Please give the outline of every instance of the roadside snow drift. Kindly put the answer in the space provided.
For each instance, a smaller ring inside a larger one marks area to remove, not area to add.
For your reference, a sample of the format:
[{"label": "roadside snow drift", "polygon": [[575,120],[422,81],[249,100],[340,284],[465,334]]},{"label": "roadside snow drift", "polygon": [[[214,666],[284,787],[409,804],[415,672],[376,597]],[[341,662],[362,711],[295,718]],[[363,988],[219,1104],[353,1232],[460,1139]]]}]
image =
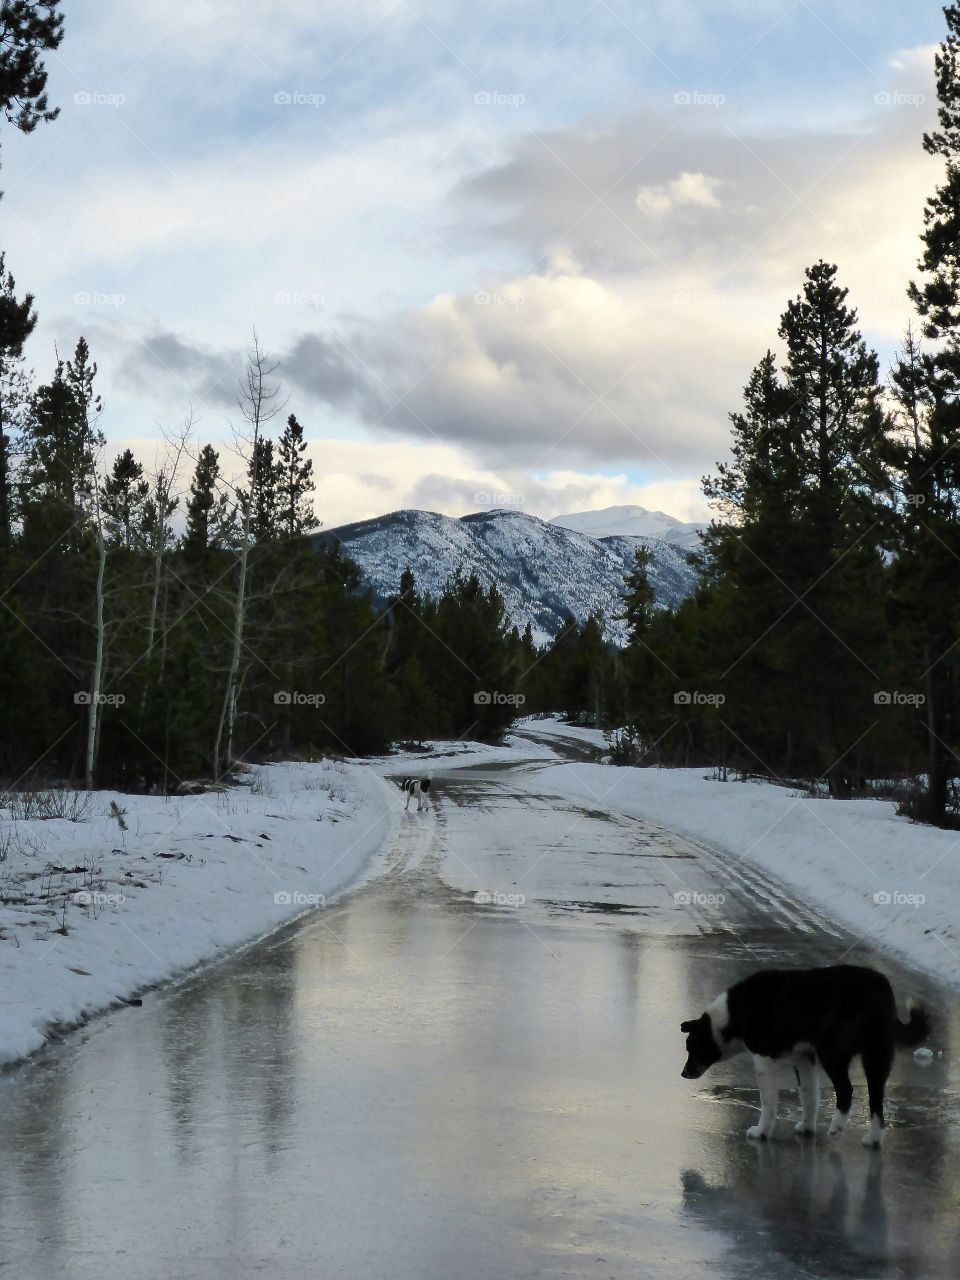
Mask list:
[{"label": "roadside snow drift", "polygon": [[[249,773],[248,784],[214,794],[166,798],[110,793],[51,793],[51,797],[6,797],[12,807],[0,810],[0,1064],[17,1060],[41,1047],[52,1031],[69,1027],[149,986],[266,933],[284,921],[324,903],[359,876],[366,862],[390,834],[398,805],[374,771],[325,763],[262,766]],[[35,810],[66,812],[66,817],[37,817]]]},{"label": "roadside snow drift", "polygon": [[[892,950],[924,970],[960,986],[960,833],[934,829],[897,816],[893,802],[865,799],[843,801],[811,797],[763,782],[715,781],[702,769],[622,768],[608,765],[571,763],[542,769],[535,780],[538,791],[580,799],[651,821],[763,868],[875,946]],[[528,719],[520,728],[558,743],[565,739],[605,746],[604,734],[548,720]]]}]

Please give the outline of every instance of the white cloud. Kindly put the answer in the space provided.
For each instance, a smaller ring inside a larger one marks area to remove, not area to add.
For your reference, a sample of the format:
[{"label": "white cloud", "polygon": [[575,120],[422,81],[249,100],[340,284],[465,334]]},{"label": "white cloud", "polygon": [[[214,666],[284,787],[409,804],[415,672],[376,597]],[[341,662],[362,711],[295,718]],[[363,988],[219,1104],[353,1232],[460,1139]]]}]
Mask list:
[{"label": "white cloud", "polygon": [[671,197],[676,203],[713,208],[720,208],[720,202],[716,193],[720,183],[718,179],[699,173],[683,172],[670,184],[669,191]]},{"label": "white cloud", "polygon": [[635,198],[635,202],[640,212],[648,216],[656,218],[665,216],[671,209],[673,201],[667,188],[660,186],[640,187]]},{"label": "white cloud", "polygon": [[[254,0],[211,0],[188,11],[173,0],[107,0],[75,20],[87,41],[71,41],[55,64],[54,99],[68,104],[56,126],[4,142],[5,245],[21,286],[35,291],[42,322],[30,354],[43,375],[55,340],[66,350],[80,331],[94,339],[112,430],[177,419],[192,401],[205,408],[204,436],[222,433],[238,356],[255,322],[266,345],[282,357],[298,415],[325,437],[317,457],[328,523],[411,503],[467,510],[474,493],[523,494],[538,513],[636,501],[686,515],[697,502],[697,477],[726,450],[729,412],[808,264],[822,256],[837,262],[871,341],[892,344],[909,314],[903,288],[915,269],[923,203],[936,181],[936,163],[920,149],[920,133],[933,122],[932,45],[900,50],[876,78],[860,56],[838,116],[827,93],[810,92],[822,119],[777,127],[762,111],[770,104],[785,118],[782,96],[766,87],[753,101],[737,82],[749,59],[737,62],[726,105],[674,107],[675,85],[688,83],[684,44],[721,38],[759,62],[771,44],[743,38],[766,12],[801,24],[836,53],[835,40],[804,7],[783,12],[781,0],[731,0],[720,17],[707,0],[679,6],[660,0],[629,18],[637,39],[609,7],[564,0],[516,20],[508,0],[478,10],[439,0],[417,7],[376,0],[328,11],[299,0],[279,0],[269,13]],[[273,90],[329,91],[329,110],[273,110]],[[74,88],[124,89],[128,103],[115,111],[71,107]],[[476,89],[527,95],[524,107],[475,106]],[[644,74],[664,41],[678,52],[657,88]],[[97,309],[70,301],[91,292],[125,299]],[[640,488],[623,478],[641,471],[651,479]],[[509,48],[495,35],[511,19]]]},{"label": "white cloud", "polygon": [[[521,510],[544,519],[576,510],[636,504],[655,510],[664,509],[682,519],[707,519],[709,511],[696,482],[686,480],[646,483],[634,483],[624,474],[615,475],[569,469],[547,470],[535,477],[516,469],[486,467],[468,449],[451,445],[385,441],[353,440],[331,437],[308,440],[308,456],[313,462],[316,481],[315,510],[325,529],[406,508],[430,509],[453,517],[498,507]],[[148,472],[159,464],[158,441],[141,436],[111,440],[103,458],[107,467],[124,448],[130,448]],[[203,437],[219,452],[222,472],[230,482],[240,482],[244,468],[230,436]],[[186,458],[178,481],[182,507],[189,485],[193,462]]]},{"label": "white cloud", "polygon": [[641,187],[635,198],[635,203],[642,213],[655,217],[662,217],[677,205],[695,206],[705,208],[720,208],[720,201],[716,193],[721,180],[696,172],[682,172],[666,185]]}]

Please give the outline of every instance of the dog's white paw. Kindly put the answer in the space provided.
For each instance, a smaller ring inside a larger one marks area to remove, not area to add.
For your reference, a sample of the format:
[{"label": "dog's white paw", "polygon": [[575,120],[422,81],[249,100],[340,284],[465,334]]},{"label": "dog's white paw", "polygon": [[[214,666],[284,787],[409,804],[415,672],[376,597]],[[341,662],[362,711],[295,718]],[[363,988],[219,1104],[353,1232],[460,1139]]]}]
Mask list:
[{"label": "dog's white paw", "polygon": [[746,1132],[746,1136],[752,1140],[766,1140],[768,1137],[768,1132],[759,1125],[753,1125]]},{"label": "dog's white paw", "polygon": [[815,1127],[807,1124],[802,1120],[795,1125],[795,1133],[801,1137],[811,1137],[815,1136]]},{"label": "dog's white paw", "polygon": [[882,1150],[883,1140],[882,1133],[878,1134],[869,1131],[862,1139],[862,1143],[864,1147],[877,1151]]},{"label": "dog's white paw", "polygon": [[829,1137],[835,1137],[842,1133],[845,1129],[847,1125],[849,1117],[849,1113],[842,1113],[834,1110],[828,1132]]}]

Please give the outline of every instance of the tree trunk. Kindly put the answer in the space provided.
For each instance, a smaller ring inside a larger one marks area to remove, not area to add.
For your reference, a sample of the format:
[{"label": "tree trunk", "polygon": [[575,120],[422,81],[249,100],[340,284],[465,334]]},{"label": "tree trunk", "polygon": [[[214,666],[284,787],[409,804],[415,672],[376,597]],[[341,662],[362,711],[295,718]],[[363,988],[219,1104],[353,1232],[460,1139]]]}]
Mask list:
[{"label": "tree trunk", "polygon": [[233,761],[240,661],[246,614],[248,583],[248,565],[253,515],[258,505],[261,480],[257,463],[260,442],[265,424],[283,408],[285,402],[278,402],[279,388],[269,382],[277,367],[268,363],[254,331],[253,344],[248,356],[246,375],[242,385],[240,406],[249,428],[245,441],[250,447],[250,488],[246,495],[239,566],[239,577],[235,602],[231,655],[223,704],[214,745],[213,759],[215,776],[219,777],[225,764],[228,768]]},{"label": "tree trunk", "polygon": [[9,445],[9,440],[3,431],[3,417],[0,413],[0,551],[9,546],[11,529],[10,496],[10,472],[8,455]]},{"label": "tree trunk", "polygon": [[925,801],[925,817],[928,822],[941,826],[945,822],[948,778],[948,751],[944,741],[945,726],[944,685],[939,660],[931,661],[932,646],[928,639],[924,645],[926,712],[926,721],[928,744],[927,791]]},{"label": "tree trunk", "polygon": [[85,786],[88,791],[93,789],[96,760],[105,645],[104,610],[104,581],[106,562],[106,548],[98,511],[97,517],[98,567],[96,583],[96,621],[97,635],[96,654],[91,683],[85,767]]},{"label": "tree trunk", "polygon": [[[220,777],[224,766],[229,767],[233,757],[233,745],[236,716],[237,688],[245,615],[250,507],[250,501],[245,519],[244,535],[239,564],[239,577],[235,601],[232,645],[225,694],[214,747],[214,771],[216,779]],[[225,737],[225,751],[221,758],[221,749]]]}]

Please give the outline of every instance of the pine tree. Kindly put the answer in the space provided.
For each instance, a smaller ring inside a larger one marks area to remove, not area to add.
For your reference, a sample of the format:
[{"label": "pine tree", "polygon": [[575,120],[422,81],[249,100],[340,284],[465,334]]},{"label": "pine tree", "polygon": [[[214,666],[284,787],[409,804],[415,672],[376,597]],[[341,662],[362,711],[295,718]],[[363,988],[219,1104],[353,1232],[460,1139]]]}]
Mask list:
[{"label": "pine tree", "polygon": [[5,266],[5,255],[0,251],[0,551],[9,545],[13,518],[14,479],[12,472],[11,457],[14,431],[22,431],[29,402],[29,381],[23,369],[23,346],[37,324],[37,316],[33,309],[33,295],[27,294],[21,299],[16,296],[15,281]]},{"label": "pine tree", "polygon": [[944,338],[944,347],[938,361],[942,374],[949,373],[955,381],[960,375],[960,5],[950,4],[943,9],[949,31],[935,58],[938,101],[938,130],[923,135],[923,149],[945,161],[945,178],[926,203],[924,214],[923,251],[919,264],[924,280],[910,285],[910,296],[925,322],[925,335],[931,338]]},{"label": "pine tree", "polygon": [[641,545],[635,549],[633,567],[625,575],[622,597],[624,608],[618,619],[627,623],[627,643],[622,659],[624,690],[626,701],[625,711],[628,719],[635,720],[642,700],[644,687],[650,684],[651,664],[658,660],[648,644],[654,616],[655,593],[648,574],[651,557],[650,549]]},{"label": "pine tree", "polygon": [[203,561],[211,551],[222,548],[229,539],[234,520],[228,496],[221,487],[221,476],[218,453],[211,445],[205,445],[199,452],[186,506],[186,523],[182,543],[184,556],[188,563],[197,564]]},{"label": "pine tree", "polygon": [[95,458],[106,441],[97,423],[103,407],[93,385],[97,371],[84,338],[80,338],[71,362],[58,361],[53,380],[38,389],[32,404],[25,437],[27,451],[26,470],[28,486],[23,499],[25,538],[41,552],[59,540],[64,547],[78,548],[90,514],[82,507],[82,498],[94,491]]},{"label": "pine tree", "polygon": [[458,567],[436,602],[426,601],[423,607],[423,623],[434,642],[426,651],[427,657],[422,666],[436,678],[445,698],[448,732],[496,740],[517,713],[516,703],[508,700],[520,691],[510,688],[510,654],[506,614],[502,597],[495,583],[485,590],[475,572],[465,576]]},{"label": "pine tree", "polygon": [[248,465],[249,488],[239,496],[240,511],[244,513],[246,503],[252,499],[253,504],[250,516],[250,532],[254,542],[261,544],[273,541],[279,534],[279,474],[274,458],[274,447],[272,439],[260,438],[254,442]]},{"label": "pine tree", "polygon": [[866,348],[833,266],[822,261],[807,270],[802,293],[788,304],[778,331],[787,348],[782,375],[769,352],[746,385],[744,412],[733,415],[733,459],[703,486],[722,514],[703,540],[707,577],[716,589],[716,604],[729,597],[716,619],[728,619],[723,640],[716,648],[727,655],[721,674],[730,675],[737,692],[724,719],[770,771],[785,761],[809,770],[822,769],[837,794],[849,788],[853,767],[847,758],[868,723],[877,686],[876,653],[879,623],[882,532],[891,483],[885,464],[887,422],[882,411],[877,357]]},{"label": "pine tree", "polygon": [[624,578],[625,589],[621,594],[624,606],[623,613],[617,617],[627,623],[628,643],[636,645],[642,644],[650,627],[655,596],[648,574],[652,553],[648,547],[641,545],[635,549],[633,565]]},{"label": "pine tree", "polygon": [[277,503],[280,535],[290,541],[299,538],[317,527],[318,522],[314,513],[312,495],[315,489],[312,460],[305,457],[307,447],[302,428],[295,416],[291,413],[279,442],[277,457]]},{"label": "pine tree", "polygon": [[150,494],[150,484],[143,477],[143,467],[134,457],[131,450],[127,449],[116,457],[111,471],[101,486],[101,505],[107,529],[113,542],[129,550],[147,545],[145,541],[145,523],[149,518],[147,514],[147,504]]},{"label": "pine tree", "polygon": [[[63,38],[62,17],[56,12],[60,0],[4,0],[0,8],[0,110],[7,121],[24,134],[31,132],[42,121],[54,121],[60,109],[50,109],[46,93],[47,73],[40,55],[58,48]],[[5,267],[5,255],[0,251],[0,552],[9,546],[13,513],[13,478],[11,472],[11,428],[23,430],[31,386],[22,363],[23,346],[36,324],[32,294],[17,300],[13,278]]]},{"label": "pine tree", "polygon": [[0,110],[8,121],[23,133],[29,133],[40,123],[55,120],[60,109],[50,109],[46,93],[47,74],[40,55],[58,48],[63,38],[63,18],[58,14],[59,0],[3,0],[0,10]]},{"label": "pine tree", "polygon": [[733,431],[730,463],[718,463],[716,477],[704,477],[703,490],[720,514],[722,524],[744,526],[768,512],[777,494],[785,489],[794,493],[803,483],[799,470],[800,444],[793,432],[798,422],[789,415],[791,404],[788,391],[781,381],[775,356],[769,349],[751,374],[743,391],[744,409],[729,415]]},{"label": "pine tree", "polygon": [[926,788],[918,815],[941,825],[946,819],[949,780],[960,768],[957,752],[958,719],[957,596],[960,591],[960,384],[960,5],[946,6],[947,35],[936,57],[939,129],[923,135],[924,150],[945,162],[944,178],[925,206],[919,281],[910,284],[909,295],[923,321],[923,336],[935,343],[931,352],[923,354],[911,331],[894,371],[893,391],[906,418],[907,431],[896,453],[903,483],[894,578],[896,602],[900,618],[909,620],[916,656],[912,669],[924,683],[927,751]]},{"label": "pine tree", "polygon": [[385,615],[388,629],[388,640],[384,666],[393,678],[410,660],[422,658],[425,646],[429,638],[424,624],[423,601],[416,585],[415,576],[408,565],[401,574],[398,593],[389,598]]}]

